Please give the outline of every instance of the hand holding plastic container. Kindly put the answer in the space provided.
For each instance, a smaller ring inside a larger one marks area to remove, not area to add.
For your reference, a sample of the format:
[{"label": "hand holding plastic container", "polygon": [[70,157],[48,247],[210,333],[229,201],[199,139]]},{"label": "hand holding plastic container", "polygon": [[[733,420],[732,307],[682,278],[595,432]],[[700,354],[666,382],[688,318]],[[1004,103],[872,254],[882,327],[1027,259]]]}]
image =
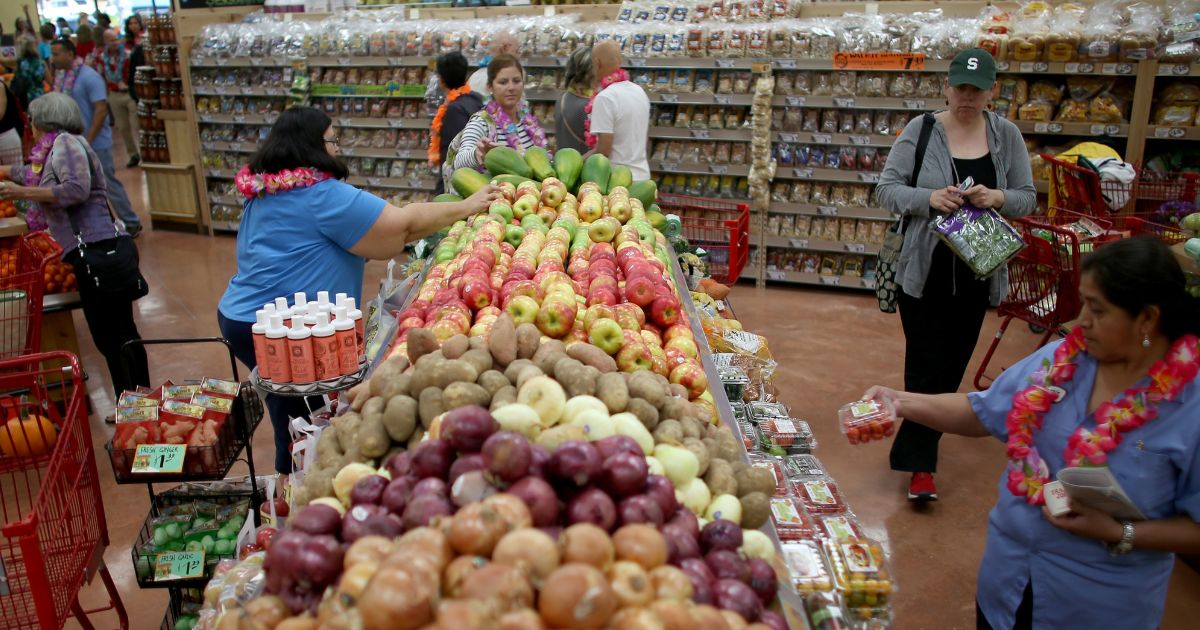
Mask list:
[{"label": "hand holding plastic container", "polygon": [[858,444],[882,439],[893,435],[895,430],[896,412],[891,402],[887,400],[860,400],[841,407],[838,412],[841,430],[847,437],[851,444]]}]

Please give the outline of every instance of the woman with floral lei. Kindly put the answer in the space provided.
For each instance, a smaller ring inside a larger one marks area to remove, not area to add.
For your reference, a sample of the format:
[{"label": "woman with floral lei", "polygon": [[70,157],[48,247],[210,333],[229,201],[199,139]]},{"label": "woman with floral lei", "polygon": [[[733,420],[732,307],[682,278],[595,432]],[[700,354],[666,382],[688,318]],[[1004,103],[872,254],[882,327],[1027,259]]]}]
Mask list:
[{"label": "woman with floral lei", "polygon": [[[320,291],[347,294],[361,304],[365,259],[385,260],[401,254],[407,242],[421,239],[461,219],[485,211],[498,192],[495,186],[487,186],[466,200],[453,203],[415,203],[400,207],[343,182],[349,171],[337,156],[339,137],[328,116],[315,108],[297,107],[284,111],[248,165],[239,170],[234,181],[245,202],[237,237],[237,269],[219,303],[217,317],[222,335],[231,342],[237,358],[252,369],[256,364],[251,331],[259,310],[279,297],[304,292],[313,297]],[[290,440],[287,425],[289,418],[308,413],[304,399],[267,395],[265,401],[274,429],[277,472],[291,473]]]},{"label": "woman with floral lei", "polygon": [[[946,432],[972,437],[992,436],[1006,442],[1009,464],[1000,481],[999,500],[989,516],[988,540],[977,581],[977,616],[979,628],[1094,628],[1139,630],[1159,627],[1176,553],[1200,554],[1200,338],[1200,306],[1185,290],[1184,274],[1169,249],[1157,241],[1138,237],[1103,246],[1083,262],[1080,290],[1083,306],[1076,326],[1064,340],[1048,345],[1006,370],[987,391],[968,394],[921,395],[875,387],[864,396],[893,402],[898,415]],[[1042,489],[1065,467],[1107,467],[1146,519],[1125,522],[1074,500],[1065,515],[1054,517],[1045,506]]]},{"label": "woman with floral lei", "polygon": [[452,140],[449,146],[443,171],[443,177],[447,191],[451,191],[450,180],[454,170],[462,168],[473,168],[482,172],[485,168],[484,157],[488,150],[496,146],[507,146],[521,153],[532,147],[546,147],[546,137],[539,122],[530,112],[529,106],[524,97],[524,73],[520,61],[509,55],[501,55],[494,58],[487,66],[488,87],[493,97],[484,107],[473,115],[459,135]]}]

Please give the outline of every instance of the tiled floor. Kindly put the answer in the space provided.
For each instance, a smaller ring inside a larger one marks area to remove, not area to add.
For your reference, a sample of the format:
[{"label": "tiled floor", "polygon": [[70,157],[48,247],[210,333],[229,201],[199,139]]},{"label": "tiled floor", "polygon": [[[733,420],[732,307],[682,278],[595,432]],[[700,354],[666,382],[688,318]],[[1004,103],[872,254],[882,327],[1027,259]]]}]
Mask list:
[{"label": "tiled floor", "polygon": [[[940,501],[927,509],[913,510],[902,497],[906,478],[888,470],[886,443],[850,447],[835,427],[835,410],[873,384],[901,385],[902,340],[898,317],[880,314],[867,295],[832,291],[771,289],[762,291],[743,285],[733,290],[732,301],[746,328],[765,334],[780,365],[778,380],[785,401],[799,416],[810,420],[821,443],[816,452],[830,470],[869,535],[886,541],[900,589],[895,599],[897,629],[974,628],[973,595],[977,565],[983,551],[987,512],[996,498],[997,479],[1003,467],[1003,448],[996,441],[946,437],[942,442]],[[138,304],[140,328],[144,337],[216,336],[215,306],[234,267],[234,240],[147,230],[138,242],[152,293]],[[104,558],[116,577],[135,629],[158,628],[167,602],[163,591],[140,591],[132,577],[129,548],[149,508],[144,486],[114,486],[108,461],[99,459],[111,544]],[[229,365],[219,348],[163,348],[151,350],[151,372],[154,379],[226,375]],[[1163,629],[1194,628],[1200,615],[1200,575],[1181,563],[1173,576]],[[76,316],[85,367],[91,372],[92,424],[97,454],[111,430],[99,419],[112,410],[112,397],[102,389],[108,378],[80,315]],[[1014,326],[995,365],[1004,365],[1033,348],[1034,338],[1020,326]],[[255,439],[255,458],[260,470],[269,470],[272,457],[271,429],[264,422]],[[144,218],[145,192],[139,170],[123,170],[121,174]],[[85,605],[98,605],[104,592],[96,583],[84,590]],[[370,265],[366,295],[373,294],[383,265]],[[998,325],[990,316],[981,335],[986,342]],[[97,616],[98,627],[112,627],[112,618]]]}]

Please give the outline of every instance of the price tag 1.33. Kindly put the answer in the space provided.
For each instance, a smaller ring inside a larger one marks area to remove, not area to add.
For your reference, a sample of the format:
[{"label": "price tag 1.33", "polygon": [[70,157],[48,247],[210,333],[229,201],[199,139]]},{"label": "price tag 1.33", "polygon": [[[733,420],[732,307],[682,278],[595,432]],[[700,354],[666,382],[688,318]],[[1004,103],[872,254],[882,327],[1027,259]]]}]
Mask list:
[{"label": "price tag 1.33", "polygon": [[205,568],[205,551],[194,551],[168,552],[157,554],[155,558],[155,566],[154,581],[166,581],[198,578],[203,577]]},{"label": "price tag 1.33", "polygon": [[137,446],[131,468],[131,473],[182,473],[187,446],[182,444],[143,444]]}]

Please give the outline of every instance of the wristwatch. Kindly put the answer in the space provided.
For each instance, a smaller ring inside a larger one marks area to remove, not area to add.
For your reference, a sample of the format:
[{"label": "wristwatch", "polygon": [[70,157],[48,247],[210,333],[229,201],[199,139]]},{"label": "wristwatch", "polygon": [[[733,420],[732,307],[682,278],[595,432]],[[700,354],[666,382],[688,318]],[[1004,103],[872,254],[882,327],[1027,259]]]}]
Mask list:
[{"label": "wristwatch", "polygon": [[1119,556],[1127,554],[1133,550],[1134,528],[1133,523],[1129,521],[1122,521],[1122,538],[1115,544],[1106,544],[1110,554],[1114,556]]}]

